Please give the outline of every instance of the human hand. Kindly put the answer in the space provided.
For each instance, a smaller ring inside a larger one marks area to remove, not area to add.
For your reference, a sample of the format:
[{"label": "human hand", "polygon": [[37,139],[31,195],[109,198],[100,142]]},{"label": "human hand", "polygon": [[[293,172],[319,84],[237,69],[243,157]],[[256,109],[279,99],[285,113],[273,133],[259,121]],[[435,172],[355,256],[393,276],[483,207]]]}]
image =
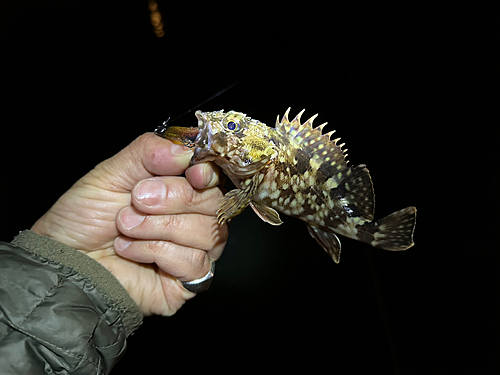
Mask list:
[{"label": "human hand", "polygon": [[[228,235],[227,225],[218,226],[216,215],[222,193],[218,188],[218,171],[210,162],[188,167],[192,151],[149,133],[139,137],[116,155],[100,164],[77,182],[32,226],[32,231],[51,238],[81,251],[100,263],[113,273],[126,289],[145,315],[155,314],[172,315],[189,299],[196,295],[182,287],[181,281],[190,281],[204,276],[210,270],[210,260],[217,260],[223,251]],[[177,176],[185,172],[186,178]]]}]

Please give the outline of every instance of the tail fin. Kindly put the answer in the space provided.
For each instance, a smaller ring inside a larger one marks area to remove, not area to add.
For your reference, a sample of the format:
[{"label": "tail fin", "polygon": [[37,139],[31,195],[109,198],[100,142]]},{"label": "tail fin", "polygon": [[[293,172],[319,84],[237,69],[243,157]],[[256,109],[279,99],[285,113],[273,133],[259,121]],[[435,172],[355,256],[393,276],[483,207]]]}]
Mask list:
[{"label": "tail fin", "polygon": [[368,223],[357,227],[358,231],[358,236],[364,241],[377,248],[394,251],[406,250],[414,245],[413,236],[416,220],[416,207],[408,207],[399,211],[393,213],[373,223]]}]

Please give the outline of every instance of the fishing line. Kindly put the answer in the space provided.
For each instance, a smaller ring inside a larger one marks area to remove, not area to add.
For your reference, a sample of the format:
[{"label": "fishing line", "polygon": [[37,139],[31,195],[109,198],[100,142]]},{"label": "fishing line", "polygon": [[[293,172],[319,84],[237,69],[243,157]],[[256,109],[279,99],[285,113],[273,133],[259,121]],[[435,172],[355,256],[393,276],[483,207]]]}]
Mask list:
[{"label": "fishing line", "polygon": [[246,79],[246,77],[241,78],[241,79],[234,81],[227,86],[220,90],[200,103],[185,112],[171,120],[170,121],[170,117],[165,121],[164,121],[163,125],[169,125],[173,122],[187,115],[198,108],[219,96],[238,85]]}]

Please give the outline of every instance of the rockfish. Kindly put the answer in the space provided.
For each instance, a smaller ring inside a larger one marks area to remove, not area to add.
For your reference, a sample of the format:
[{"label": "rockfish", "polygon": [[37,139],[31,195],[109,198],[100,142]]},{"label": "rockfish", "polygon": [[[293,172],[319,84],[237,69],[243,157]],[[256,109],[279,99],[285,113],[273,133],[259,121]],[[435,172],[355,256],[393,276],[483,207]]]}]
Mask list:
[{"label": "rockfish", "polygon": [[413,239],[416,217],[416,207],[408,207],[379,220],[373,222],[375,202],[373,186],[369,172],[364,164],[353,167],[347,165],[346,155],[338,139],[330,140],[331,132],[322,134],[325,123],[315,128],[311,127],[317,114],[301,124],[302,111],[290,122],[288,109],[282,119],[277,118],[275,128],[268,127],[263,123],[242,113],[233,111],[197,112],[198,128],[173,127],[164,125],[156,129],[155,133],[161,136],[194,148],[191,164],[212,161],[220,167],[237,188],[225,194],[218,212],[218,220],[221,225],[238,215],[249,205],[262,220],[273,225],[283,224],[278,212],[295,217],[305,222],[310,234],[333,259],[338,264],[341,248],[337,234],[361,241],[377,248],[395,251],[405,250],[414,245]]}]

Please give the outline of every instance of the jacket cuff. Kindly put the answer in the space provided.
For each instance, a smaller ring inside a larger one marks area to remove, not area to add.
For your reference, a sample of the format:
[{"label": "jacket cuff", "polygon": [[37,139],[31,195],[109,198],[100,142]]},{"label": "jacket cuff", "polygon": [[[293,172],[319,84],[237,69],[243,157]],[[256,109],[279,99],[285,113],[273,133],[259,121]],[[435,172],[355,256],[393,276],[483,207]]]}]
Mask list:
[{"label": "jacket cuff", "polygon": [[25,230],[20,232],[11,243],[26,250],[27,251],[52,261],[71,268],[75,271],[89,280],[96,289],[107,301],[111,307],[119,311],[122,316],[122,321],[125,331],[127,337],[140,327],[142,323],[143,315],[139,308],[122,285],[114,275],[99,263],[90,257],[71,247],[65,245],[53,239],[39,235],[29,230]]}]

